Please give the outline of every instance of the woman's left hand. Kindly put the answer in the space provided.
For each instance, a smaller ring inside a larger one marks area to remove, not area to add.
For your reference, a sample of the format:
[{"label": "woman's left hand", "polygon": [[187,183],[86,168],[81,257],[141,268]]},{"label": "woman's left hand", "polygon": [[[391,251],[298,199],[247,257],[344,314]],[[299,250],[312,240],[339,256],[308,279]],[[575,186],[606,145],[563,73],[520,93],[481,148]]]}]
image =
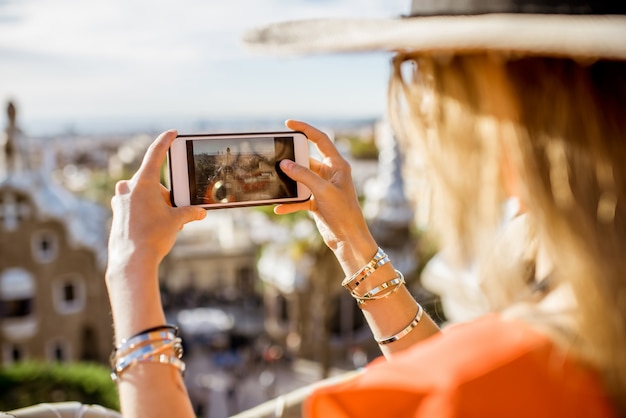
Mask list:
[{"label": "woman's left hand", "polygon": [[309,158],[310,169],[289,160],[281,160],[281,169],[291,178],[307,186],[313,194],[308,201],[275,206],[275,214],[286,214],[301,210],[308,210],[313,214],[317,227],[327,246],[334,252],[346,275],[351,274],[371,259],[378,247],[369,230],[361,210],[352,177],[350,165],[325,133],[303,122],[290,120],[285,123],[289,129],[303,132],[316,147],[322,157],[321,161]]}]

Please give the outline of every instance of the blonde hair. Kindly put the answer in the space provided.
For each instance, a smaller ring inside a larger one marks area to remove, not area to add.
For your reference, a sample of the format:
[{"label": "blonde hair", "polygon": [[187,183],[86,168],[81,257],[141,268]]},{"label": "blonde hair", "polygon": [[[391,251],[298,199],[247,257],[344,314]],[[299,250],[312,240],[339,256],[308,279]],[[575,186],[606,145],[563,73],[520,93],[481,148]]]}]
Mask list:
[{"label": "blonde hair", "polygon": [[[486,259],[501,221],[501,206],[507,195],[504,184],[506,161],[514,166],[520,180],[518,191],[532,221],[532,234],[544,245],[553,264],[552,279],[571,288],[576,301],[575,310],[566,313],[578,338],[566,347],[584,362],[592,364],[601,374],[618,407],[626,410],[626,320],[626,122],[624,110],[626,99],[626,62],[599,61],[594,63],[581,63],[565,58],[511,57],[486,53],[460,56],[398,55],[394,60],[394,72],[390,85],[390,118],[403,143],[409,170],[413,158],[425,156],[433,175],[433,222],[444,244],[459,247],[461,260]],[[494,298],[494,308],[500,309],[527,296],[531,307],[535,301],[530,291],[520,296],[519,283],[527,279],[509,280],[501,277],[496,288],[486,289]],[[541,313],[528,322],[542,321]],[[556,329],[551,335],[562,344]],[[404,64],[408,61],[414,66],[407,71]]]}]

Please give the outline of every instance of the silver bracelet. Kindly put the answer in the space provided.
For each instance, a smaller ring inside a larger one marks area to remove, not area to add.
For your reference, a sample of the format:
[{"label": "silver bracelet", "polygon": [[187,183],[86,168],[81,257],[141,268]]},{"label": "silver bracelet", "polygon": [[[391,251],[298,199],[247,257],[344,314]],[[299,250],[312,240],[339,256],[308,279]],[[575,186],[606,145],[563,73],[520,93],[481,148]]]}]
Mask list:
[{"label": "silver bracelet", "polygon": [[162,329],[141,333],[136,335],[126,340],[123,340],[119,345],[115,347],[112,354],[115,355],[117,353],[133,349],[137,346],[149,341],[154,340],[160,340],[167,339],[171,340],[176,338],[178,331],[175,331],[167,329]]},{"label": "silver bracelet", "polygon": [[423,308],[418,302],[418,310],[416,315],[409,325],[402,330],[396,334],[390,337],[381,339],[376,339],[376,342],[380,345],[385,345],[399,340],[409,334],[417,325],[420,321],[423,313]]},{"label": "silver bracelet", "polygon": [[379,247],[376,253],[370,261],[364,266],[351,276],[344,279],[342,283],[342,286],[351,292],[378,268],[390,261],[388,255]]},{"label": "silver bracelet", "polygon": [[[350,294],[356,299],[358,304],[362,305],[371,300],[377,300],[385,298],[391,295],[397,291],[406,282],[403,275],[400,271],[396,270],[397,275],[395,278],[384,283],[372,289],[363,295],[357,295],[354,291]],[[392,289],[382,294],[380,293],[388,289]]]},{"label": "silver bracelet", "polygon": [[183,377],[186,370],[186,364],[177,356],[169,356],[165,354],[160,354],[158,355],[151,356],[144,358],[137,361],[139,363],[155,363],[164,364],[172,366],[178,370]]},{"label": "silver bracelet", "polygon": [[111,376],[113,380],[117,380],[125,370],[131,367],[146,358],[159,354],[165,349],[172,348],[177,358],[182,358],[183,353],[182,340],[178,337],[173,340],[163,340],[156,343],[152,343],[135,349],[124,356],[116,357],[115,361],[112,365],[112,372]]}]

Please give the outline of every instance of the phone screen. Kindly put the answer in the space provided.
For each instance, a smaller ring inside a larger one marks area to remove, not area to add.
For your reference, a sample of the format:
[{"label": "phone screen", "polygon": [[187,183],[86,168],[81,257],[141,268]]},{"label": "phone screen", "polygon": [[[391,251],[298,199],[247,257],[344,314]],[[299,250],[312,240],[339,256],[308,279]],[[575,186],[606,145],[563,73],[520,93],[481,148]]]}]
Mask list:
[{"label": "phone screen", "polygon": [[297,183],[286,176],[278,167],[279,162],[284,159],[295,160],[293,135],[279,137],[258,137],[230,139],[226,138],[194,140],[186,140],[190,199],[191,205],[243,202],[297,197]]}]

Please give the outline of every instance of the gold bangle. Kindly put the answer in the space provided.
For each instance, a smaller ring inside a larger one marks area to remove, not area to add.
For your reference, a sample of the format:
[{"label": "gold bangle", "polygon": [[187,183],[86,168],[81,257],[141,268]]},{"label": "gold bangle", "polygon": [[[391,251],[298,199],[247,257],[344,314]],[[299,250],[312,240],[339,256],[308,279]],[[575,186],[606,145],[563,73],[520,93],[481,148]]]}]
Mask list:
[{"label": "gold bangle", "polygon": [[393,336],[381,339],[376,339],[376,342],[380,345],[384,345],[392,343],[399,340],[409,334],[417,325],[420,321],[423,313],[423,308],[418,302],[418,310],[416,315],[409,325],[399,332]]},{"label": "gold bangle", "polygon": [[376,253],[370,261],[364,266],[351,276],[345,278],[342,282],[342,286],[351,292],[378,268],[390,261],[388,255],[379,247]]},{"label": "gold bangle", "polygon": [[[366,293],[362,295],[358,295],[353,291],[351,294],[356,300],[359,305],[362,305],[371,300],[377,300],[385,298],[391,295],[397,291],[406,282],[403,275],[400,271],[396,270],[397,276],[393,279],[383,283],[370,290]],[[381,292],[385,292],[381,294]]]}]

